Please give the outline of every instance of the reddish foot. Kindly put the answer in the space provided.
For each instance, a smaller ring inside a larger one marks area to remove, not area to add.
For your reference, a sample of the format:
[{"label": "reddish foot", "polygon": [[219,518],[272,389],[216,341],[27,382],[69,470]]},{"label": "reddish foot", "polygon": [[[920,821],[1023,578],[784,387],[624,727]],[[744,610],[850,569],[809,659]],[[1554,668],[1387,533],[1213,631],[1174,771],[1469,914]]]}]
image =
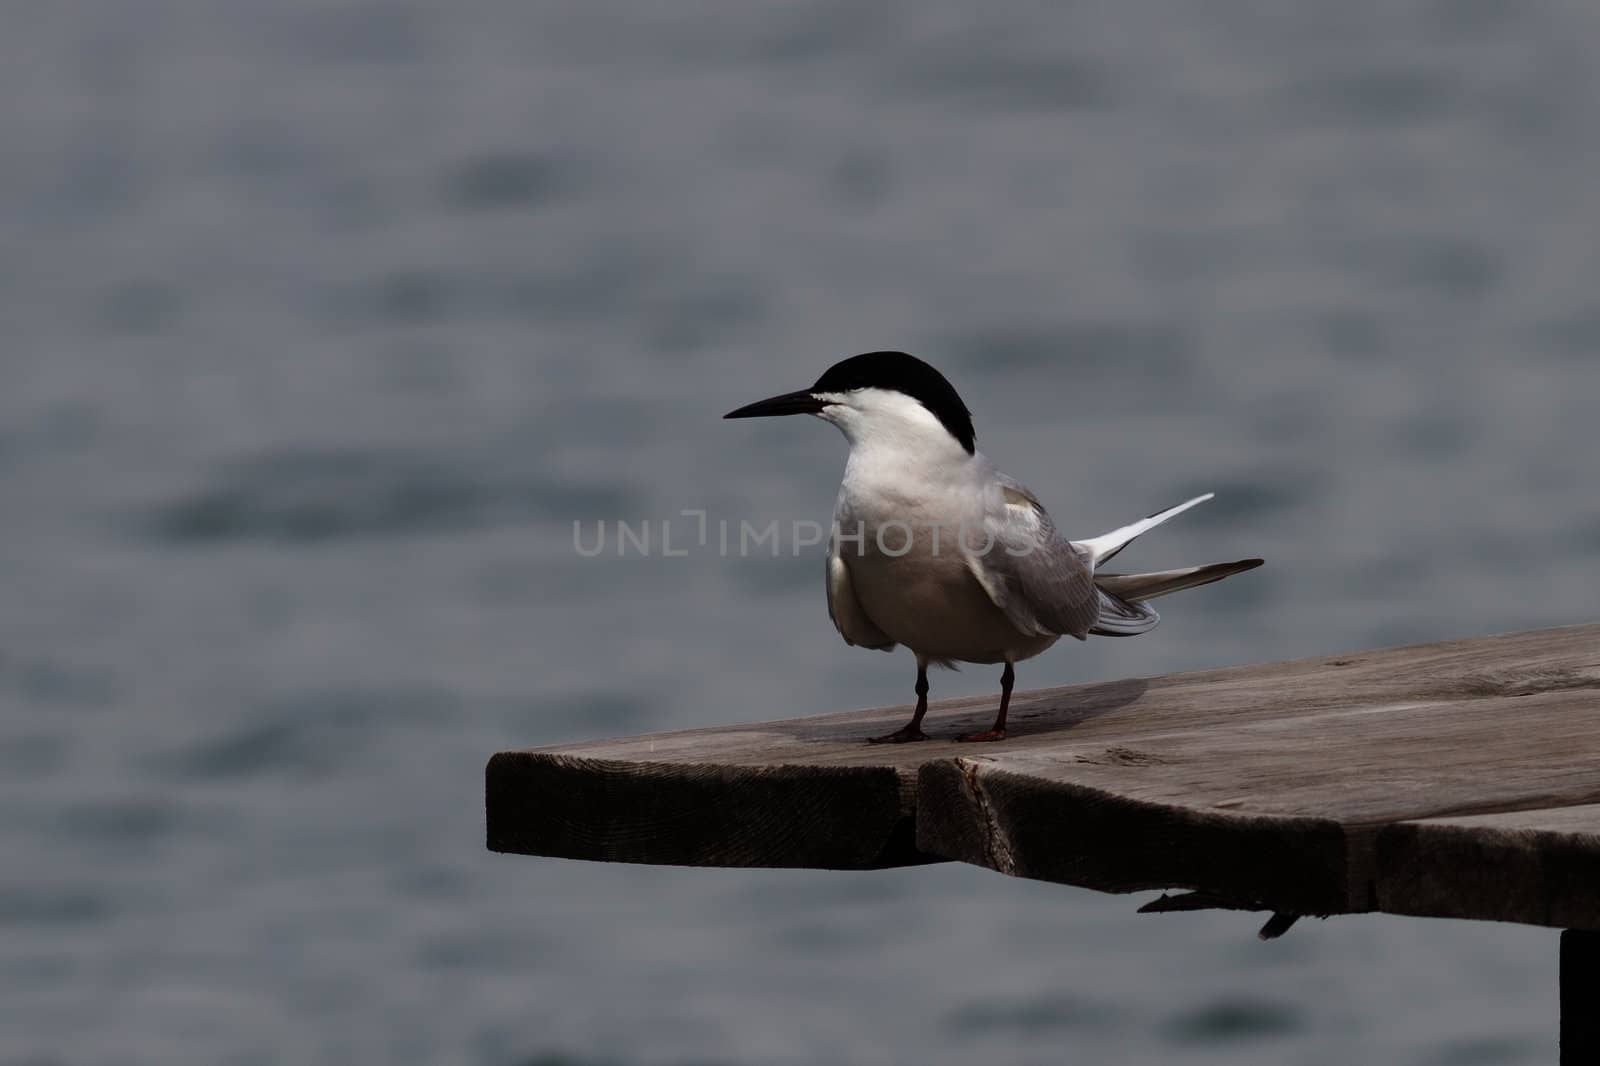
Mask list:
[{"label": "reddish foot", "polygon": [[894,732],[880,736],[869,738],[868,742],[872,744],[895,744],[919,741],[924,741],[930,739],[919,728],[908,725]]},{"label": "reddish foot", "polygon": [[992,729],[981,732],[963,736],[956,738],[960,742],[988,742],[1004,740],[1007,735],[1005,729]]}]

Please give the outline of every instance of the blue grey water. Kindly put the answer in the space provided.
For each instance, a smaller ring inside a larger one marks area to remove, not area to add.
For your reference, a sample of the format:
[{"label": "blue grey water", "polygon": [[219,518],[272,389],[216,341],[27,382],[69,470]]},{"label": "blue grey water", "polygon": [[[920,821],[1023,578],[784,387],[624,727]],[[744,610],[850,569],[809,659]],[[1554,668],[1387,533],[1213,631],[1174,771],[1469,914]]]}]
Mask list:
[{"label": "blue grey water", "polygon": [[[1136,916],[1137,902],[950,865],[870,874],[634,868],[491,855],[483,848],[482,763],[503,748],[905,701],[911,662],[844,647],[824,616],[818,552],[580,557],[572,522],[659,520],[701,507],[716,521],[826,520],[845,448],[818,422],[722,423],[726,409],[807,383],[839,356],[902,346],[944,367],[976,411],[980,447],[1039,492],[1070,533],[1091,534],[1209,488],[1219,497],[1137,546],[1149,567],[1263,554],[1268,568],[1175,602],[1149,637],[1058,648],[1019,671],[1028,687],[1592,620],[1600,552],[1600,205],[1596,196],[1599,7],[1576,2],[1130,3],[600,3],[61,0],[12,10],[0,44],[0,1062],[23,1064],[681,1064],[968,1063],[1486,1064],[1551,1061],[1556,1037],[1554,931],[1364,916],[1309,923],[1262,945],[1252,915]],[[936,696],[993,692],[992,669],[936,676]]]}]

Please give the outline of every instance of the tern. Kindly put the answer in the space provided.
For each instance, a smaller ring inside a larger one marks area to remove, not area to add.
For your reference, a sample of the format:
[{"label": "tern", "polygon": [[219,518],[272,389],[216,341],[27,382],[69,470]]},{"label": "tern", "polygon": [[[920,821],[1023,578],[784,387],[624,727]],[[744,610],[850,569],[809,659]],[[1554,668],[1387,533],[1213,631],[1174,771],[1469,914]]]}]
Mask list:
[{"label": "tern", "polygon": [[833,365],[810,387],[737,408],[725,419],[810,414],[839,427],[850,446],[826,556],[826,599],[831,620],[847,644],[888,652],[902,644],[914,653],[917,666],[915,711],[909,723],[873,743],[897,743],[929,739],[920,728],[928,707],[928,665],[1003,664],[999,709],[991,729],[957,738],[965,742],[1005,739],[1015,663],[1037,656],[1065,636],[1134,636],[1154,628],[1160,618],[1148,600],[1223,579],[1263,564],[1258,558],[1147,573],[1109,574],[1099,568],[1142,534],[1213,496],[1209,492],[1100,536],[1076,541],[1063,538],[1039,498],[977,451],[971,413],[949,381],[933,366],[905,352],[879,351],[853,356]]}]

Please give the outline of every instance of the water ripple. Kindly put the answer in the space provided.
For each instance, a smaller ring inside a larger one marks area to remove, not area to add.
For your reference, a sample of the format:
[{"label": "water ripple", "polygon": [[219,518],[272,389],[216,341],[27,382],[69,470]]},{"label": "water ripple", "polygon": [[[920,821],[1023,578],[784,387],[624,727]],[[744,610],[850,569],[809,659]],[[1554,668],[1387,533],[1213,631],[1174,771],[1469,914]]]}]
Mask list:
[{"label": "water ripple", "polygon": [[627,514],[627,494],[615,488],[554,481],[532,471],[486,469],[441,458],[384,451],[300,449],[277,451],[227,465],[205,486],[156,507],[137,523],[157,540],[180,545],[261,541],[304,544],[365,538],[427,534],[544,519],[559,520],[582,514]]},{"label": "water ripple", "polygon": [[568,161],[534,154],[508,152],[482,154],[466,160],[452,168],[443,181],[444,200],[450,207],[467,211],[476,211],[539,208],[555,202],[578,187],[580,179]]},{"label": "water ripple", "polygon": [[1181,1044],[1235,1042],[1243,1040],[1282,1036],[1304,1029],[1304,1022],[1299,1011],[1290,1005],[1266,1000],[1241,998],[1220,1000],[1180,1014],[1163,1027],[1168,1037]]},{"label": "water ripple", "polygon": [[1017,1001],[972,1003],[949,1012],[944,1019],[945,1027],[955,1034],[965,1036],[982,1036],[997,1033],[1040,1034],[1063,1029],[1102,1028],[1112,1023],[1118,1013],[1115,1007],[1073,998],[1051,997]]}]

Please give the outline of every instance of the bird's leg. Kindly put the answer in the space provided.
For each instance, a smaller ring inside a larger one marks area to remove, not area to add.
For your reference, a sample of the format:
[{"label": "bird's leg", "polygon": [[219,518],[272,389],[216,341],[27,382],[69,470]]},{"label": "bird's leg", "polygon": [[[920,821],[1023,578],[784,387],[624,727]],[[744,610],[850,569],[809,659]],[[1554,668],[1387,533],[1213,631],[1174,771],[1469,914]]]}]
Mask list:
[{"label": "bird's leg", "polygon": [[926,672],[926,664],[919,659],[915,689],[917,700],[913,716],[907,724],[896,731],[885,735],[869,738],[869,743],[901,743],[928,739],[920,727],[927,710],[927,696],[929,689]]},{"label": "bird's leg", "polygon": [[1014,681],[1013,663],[1007,661],[1001,679],[1002,691],[998,714],[992,726],[989,730],[960,737],[959,740],[965,742],[981,742],[1002,740],[1006,738],[1006,727],[1008,708]]}]

